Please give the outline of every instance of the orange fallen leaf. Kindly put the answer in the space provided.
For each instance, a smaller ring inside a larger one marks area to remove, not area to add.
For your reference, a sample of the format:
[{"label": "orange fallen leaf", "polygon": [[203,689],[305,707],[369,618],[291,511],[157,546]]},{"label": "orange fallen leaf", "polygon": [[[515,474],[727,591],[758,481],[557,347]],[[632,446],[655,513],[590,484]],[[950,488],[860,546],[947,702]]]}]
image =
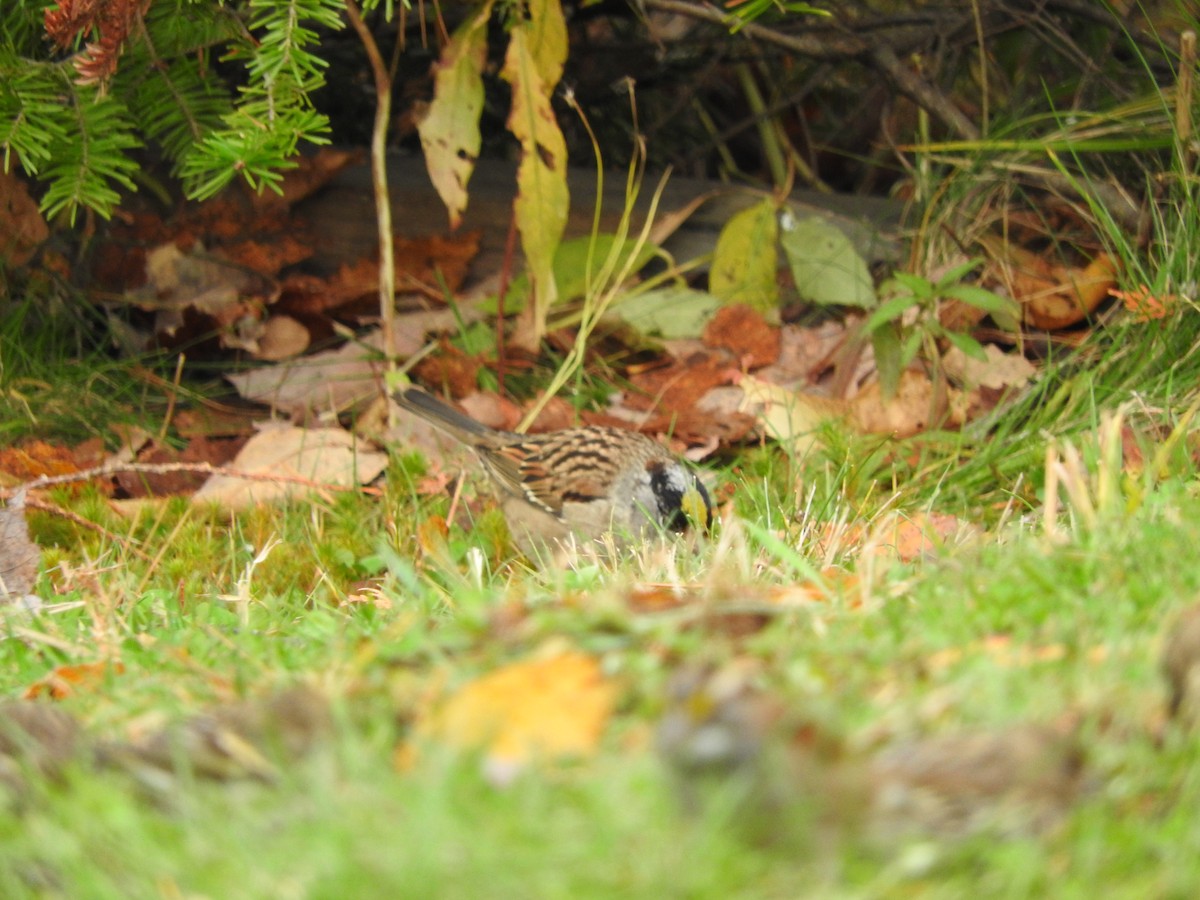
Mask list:
[{"label": "orange fallen leaf", "polygon": [[1135,321],[1143,322],[1165,318],[1176,310],[1180,304],[1180,296],[1173,294],[1166,294],[1159,296],[1152,294],[1149,287],[1144,284],[1134,291],[1122,291],[1110,288],[1108,294],[1122,301],[1128,311],[1134,314]]},{"label": "orange fallen leaf", "polygon": [[485,748],[485,770],[497,783],[507,783],[530,762],[590,754],[595,749],[611,713],[615,697],[615,686],[603,677],[596,659],[574,651],[563,651],[547,657],[532,659],[508,665],[465,685],[433,715],[421,730],[461,749]]},{"label": "orange fallen leaf", "polygon": [[57,700],[63,699],[75,693],[77,689],[94,687],[110,674],[124,674],[125,668],[121,662],[102,661],[98,662],[59,666],[28,687],[22,695],[23,699],[30,700],[45,696]]}]

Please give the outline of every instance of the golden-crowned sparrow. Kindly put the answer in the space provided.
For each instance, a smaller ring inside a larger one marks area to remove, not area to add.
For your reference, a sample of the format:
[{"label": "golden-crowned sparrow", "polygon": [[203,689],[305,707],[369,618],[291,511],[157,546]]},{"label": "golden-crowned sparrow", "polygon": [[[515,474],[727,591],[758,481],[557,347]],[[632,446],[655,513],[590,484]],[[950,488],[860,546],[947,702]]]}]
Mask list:
[{"label": "golden-crowned sparrow", "polygon": [[691,521],[707,528],[712,519],[711,503],[704,485],[688,467],[656,442],[639,433],[610,427],[590,426],[532,435],[494,430],[462,414],[419,389],[404,389],[394,394],[396,402],[477,451],[500,496],[501,505],[517,545],[528,551],[575,536],[591,540],[611,533],[619,539],[642,537],[659,530],[685,531]]}]

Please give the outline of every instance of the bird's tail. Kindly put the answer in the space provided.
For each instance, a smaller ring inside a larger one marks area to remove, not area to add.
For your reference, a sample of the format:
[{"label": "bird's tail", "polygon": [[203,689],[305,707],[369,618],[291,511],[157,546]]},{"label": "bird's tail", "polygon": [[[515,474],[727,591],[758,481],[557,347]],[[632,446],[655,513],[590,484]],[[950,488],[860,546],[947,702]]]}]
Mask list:
[{"label": "bird's tail", "polygon": [[404,388],[393,393],[393,399],[403,408],[423,418],[462,441],[469,443],[475,443],[472,439],[488,435],[493,430],[459,412],[423,390],[412,388]]}]

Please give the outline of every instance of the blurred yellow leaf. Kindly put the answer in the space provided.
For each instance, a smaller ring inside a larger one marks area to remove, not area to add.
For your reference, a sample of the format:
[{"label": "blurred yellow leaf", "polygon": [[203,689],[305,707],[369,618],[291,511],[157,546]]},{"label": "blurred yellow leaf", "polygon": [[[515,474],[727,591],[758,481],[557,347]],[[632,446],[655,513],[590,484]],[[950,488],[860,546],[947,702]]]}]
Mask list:
[{"label": "blurred yellow leaf", "polygon": [[485,748],[485,768],[496,781],[506,782],[531,761],[589,754],[595,749],[610,715],[615,697],[615,687],[603,677],[597,662],[589,656],[570,650],[549,656],[511,664],[467,684],[452,697],[430,719],[423,731],[462,749]]}]

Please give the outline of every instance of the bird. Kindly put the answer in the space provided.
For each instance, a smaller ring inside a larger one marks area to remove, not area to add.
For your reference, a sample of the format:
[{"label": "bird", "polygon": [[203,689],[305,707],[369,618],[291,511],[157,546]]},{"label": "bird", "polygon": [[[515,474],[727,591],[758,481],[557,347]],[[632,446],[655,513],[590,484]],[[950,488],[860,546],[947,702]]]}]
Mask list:
[{"label": "bird", "polygon": [[655,441],[635,431],[601,426],[585,426],[538,434],[521,434],[491,428],[459,412],[422,389],[404,388],[392,394],[397,404],[476,451],[497,492],[514,541],[527,555],[578,538],[595,541],[612,534],[621,545],[667,531],[682,533],[694,524],[710,529],[713,515],[709,492],[693,470]]},{"label": "bird", "polygon": [[1164,641],[1160,662],[1160,670],[1169,690],[1168,711],[1171,718],[1188,728],[1200,724],[1200,604],[1194,604],[1186,609],[1175,618]]}]

